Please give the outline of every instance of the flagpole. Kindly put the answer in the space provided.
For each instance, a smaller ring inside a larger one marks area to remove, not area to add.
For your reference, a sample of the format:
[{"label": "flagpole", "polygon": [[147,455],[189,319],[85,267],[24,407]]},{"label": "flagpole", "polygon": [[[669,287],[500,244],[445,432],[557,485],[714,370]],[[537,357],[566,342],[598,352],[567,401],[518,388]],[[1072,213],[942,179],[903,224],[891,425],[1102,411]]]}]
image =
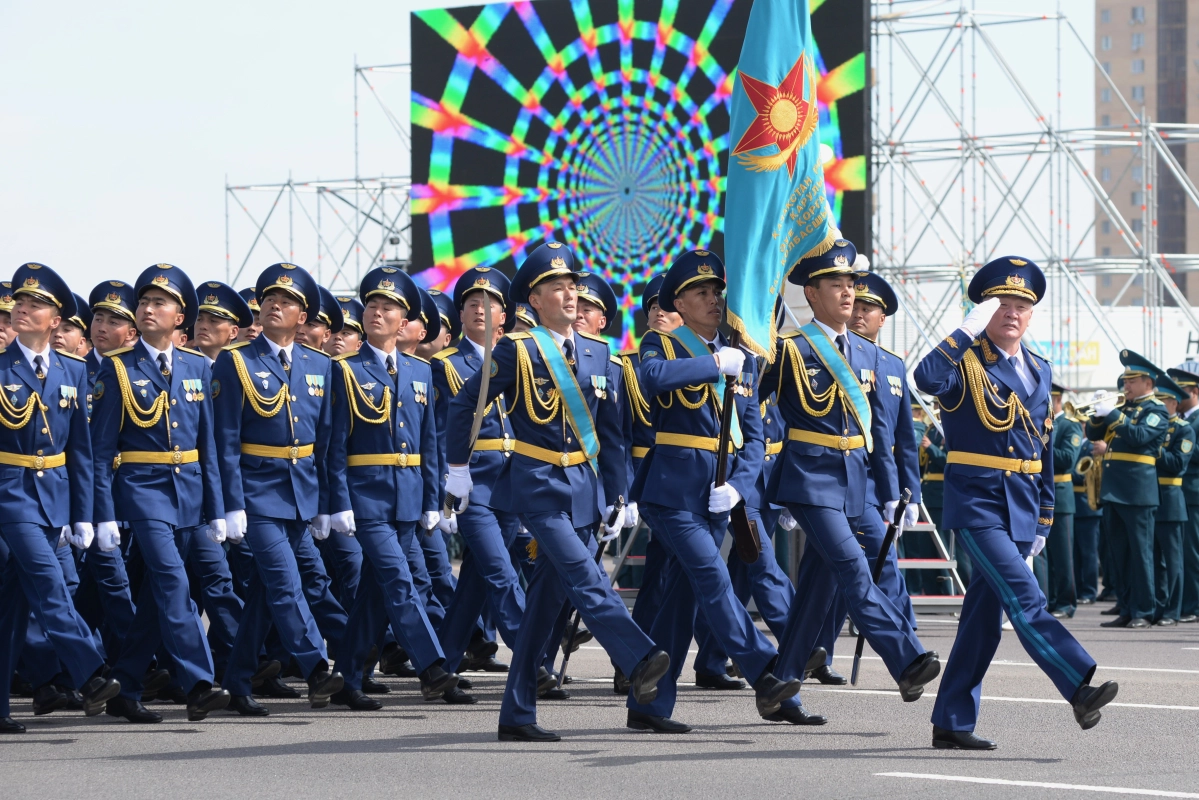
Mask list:
[{"label": "flagpole", "polygon": [[[749,519],[744,500],[731,510],[730,519],[732,525],[734,542],[738,555],[744,563],[751,564],[756,562],[761,553],[760,537],[756,521]],[[717,466],[714,486],[723,486],[727,481],[728,455],[731,444],[732,422],[735,405],[734,387],[735,383],[733,376],[726,376],[722,410],[721,424],[717,448]],[[729,337],[729,347],[741,348],[741,333],[734,328]],[[751,413],[756,413],[756,409],[751,409]]]}]

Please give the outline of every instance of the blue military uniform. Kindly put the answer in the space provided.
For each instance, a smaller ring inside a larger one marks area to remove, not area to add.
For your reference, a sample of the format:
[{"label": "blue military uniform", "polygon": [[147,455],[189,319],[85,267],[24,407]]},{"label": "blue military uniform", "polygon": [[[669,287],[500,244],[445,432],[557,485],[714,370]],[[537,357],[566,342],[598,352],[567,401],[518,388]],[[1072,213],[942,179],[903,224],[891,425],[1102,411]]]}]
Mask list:
[{"label": "blue military uniform", "polygon": [[[1195,432],[1189,424],[1178,415],[1170,417],[1166,437],[1156,458],[1160,500],[1155,517],[1154,542],[1155,604],[1154,624],[1160,626],[1169,626],[1177,623],[1181,617],[1182,603],[1182,585],[1184,568],[1183,531],[1188,518],[1187,504],[1183,488],[1184,475],[1192,458],[1195,445]],[[1159,400],[1172,399],[1176,402],[1183,402],[1188,396],[1185,390],[1166,375],[1159,375],[1156,387]]]},{"label": "blue military uniform", "polygon": [[[1054,482],[1054,509],[1053,522],[1044,552],[1047,561],[1048,583],[1047,599],[1049,612],[1060,618],[1073,616],[1077,605],[1077,590],[1075,582],[1074,549],[1076,503],[1074,494],[1073,469],[1085,438],[1081,425],[1060,412],[1054,416],[1051,443],[1055,467]],[[1051,388],[1053,399],[1060,399],[1064,388],[1054,383]]]},{"label": "blue military uniform", "polygon": [[[962,607],[958,633],[940,685],[932,717],[935,732],[972,732],[977,722],[981,683],[1001,638],[1002,611],[1008,615],[1023,646],[1068,701],[1086,699],[1095,662],[1045,606],[1045,599],[1025,562],[1037,536],[1048,536],[1054,515],[1053,449],[1049,448],[1051,364],[1019,346],[1025,378],[1014,360],[995,347],[985,333],[974,339],[960,328],[945,338],[915,369],[916,387],[940,399],[948,455],[945,476],[945,525],[954,529],[973,560],[973,573]],[[1043,296],[1045,280],[1039,268],[1027,260],[1007,257],[991,262],[976,273],[969,287],[970,300],[979,303],[991,296],[1015,296],[1036,302]],[[1076,717],[1085,728],[1098,722],[1098,711],[1081,716],[1077,705]]]},{"label": "blue military uniform", "polygon": [[[1182,599],[1180,622],[1193,623],[1199,620],[1199,460],[1192,457],[1183,476],[1183,493],[1187,508],[1187,521],[1183,527],[1183,539],[1182,544],[1183,560]],[[1187,362],[1177,368],[1168,369],[1167,374],[1188,393],[1199,387],[1199,375],[1195,371],[1196,365],[1192,362]],[[1199,439],[1199,404],[1180,414]]]}]

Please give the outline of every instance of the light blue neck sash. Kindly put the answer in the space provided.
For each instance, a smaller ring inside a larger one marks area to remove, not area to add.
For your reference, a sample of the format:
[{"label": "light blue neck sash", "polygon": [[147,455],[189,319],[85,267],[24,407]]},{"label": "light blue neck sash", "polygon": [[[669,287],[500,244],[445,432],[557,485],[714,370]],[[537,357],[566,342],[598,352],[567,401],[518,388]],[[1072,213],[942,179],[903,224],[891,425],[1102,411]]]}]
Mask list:
[{"label": "light blue neck sash", "polygon": [[597,457],[600,447],[594,421],[574,372],[567,364],[562,352],[550,331],[542,325],[528,331],[536,344],[543,360],[564,403],[568,422],[578,439],[582,450],[593,470],[598,474]]},{"label": "light blue neck sash", "polygon": [[869,402],[850,365],[823,329],[814,322],[808,324],[800,328],[800,332],[809,342],[817,355],[834,377],[844,397],[848,398],[850,409],[857,420],[866,442],[867,451],[871,453],[873,446],[871,430],[872,414]]},{"label": "light blue neck sash", "polygon": [[[684,325],[675,329],[671,334],[681,342],[692,358],[708,357],[712,355],[706,342],[696,333]],[[719,419],[722,412],[722,406],[726,384],[725,374],[719,374],[716,383],[709,384],[714,392],[715,404]],[[734,404],[731,429],[731,439],[735,449],[740,449],[743,445],[743,438]]]}]

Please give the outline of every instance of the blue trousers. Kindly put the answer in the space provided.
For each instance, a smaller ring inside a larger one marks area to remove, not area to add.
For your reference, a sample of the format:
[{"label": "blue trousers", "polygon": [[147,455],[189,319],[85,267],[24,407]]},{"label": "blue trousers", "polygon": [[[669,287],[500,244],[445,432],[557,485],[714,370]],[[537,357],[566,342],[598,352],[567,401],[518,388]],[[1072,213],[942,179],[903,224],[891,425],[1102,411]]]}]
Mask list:
[{"label": "blue trousers", "polygon": [[1157,522],[1155,526],[1154,555],[1155,577],[1155,621],[1159,619],[1180,620],[1182,605],[1183,555],[1183,534],[1184,522]]},{"label": "blue trousers", "polygon": [[213,683],[214,666],[198,608],[191,598],[184,558],[190,546],[191,529],[179,529],[159,520],[132,520],[131,526],[145,569],[134,622],[119,659],[113,669],[113,676],[121,682],[121,695],[131,699],[140,699],[141,681],[161,644],[174,662],[175,676],[181,687],[189,693],[199,682]]},{"label": "blue trousers", "polygon": [[543,663],[553,628],[567,598],[578,609],[584,622],[618,667],[627,675],[655,648],[653,642],[632,620],[622,601],[612,588],[607,574],[598,566],[585,542],[592,536],[593,527],[574,529],[568,511],[520,516],[522,521],[539,545],[526,597],[526,609],[517,637],[500,713],[500,724],[517,726],[536,722],[536,702],[538,667]]},{"label": "blue trousers", "polygon": [[[895,604],[872,580],[871,566],[854,533],[860,529],[860,517],[847,518],[842,510],[801,504],[788,504],[788,509],[807,535],[805,550],[800,565],[795,598],[784,635],[779,646],[779,661],[774,673],[782,679],[802,678],[806,663],[817,644],[839,587],[847,603],[849,615],[875,651],[881,656],[890,674],[897,680],[905,668],[924,652],[905,611]],[[800,705],[798,696],[783,705]]]},{"label": "blue trousers", "polygon": [[1076,609],[1077,603],[1073,558],[1074,548],[1074,514],[1056,513],[1053,519],[1053,524],[1043,552],[1047,560],[1048,605],[1050,612],[1060,610],[1072,615]]},{"label": "blue trousers", "polygon": [[1077,598],[1095,600],[1099,591],[1099,555],[1098,551],[1101,517],[1097,516],[1080,517],[1075,514],[1074,523],[1074,558],[1075,580]]},{"label": "blue trousers", "polygon": [[224,545],[227,559],[234,582],[234,591],[244,602],[247,597],[251,580],[256,568],[253,563],[253,554],[245,538],[237,542],[226,541]]},{"label": "blue trousers", "polygon": [[[746,564],[739,556],[735,547],[729,551],[727,566],[735,597],[746,607],[752,596],[760,615],[776,638],[781,638],[794,596],[794,586],[779,565],[773,545],[773,534],[780,512],[769,508],[764,512],[752,507],[747,515],[758,523],[762,550],[754,564]],[[697,615],[695,622],[695,635],[698,651],[694,664],[697,674],[724,675],[727,656],[703,615]]]},{"label": "blue trousers", "polygon": [[646,545],[644,566],[640,585],[632,612],[632,619],[648,634],[661,606],[664,586],[663,577],[670,555],[662,545],[657,534],[650,529],[648,532],[650,537]]},{"label": "blue trousers", "polygon": [[411,539],[417,535],[415,522],[395,522],[376,520],[360,520],[355,534],[364,554],[362,578],[351,612],[345,640],[339,650],[347,655],[348,667],[341,669],[348,689],[359,690],[369,651],[384,636],[389,620],[393,633],[410,657],[418,673],[445,660],[425,608],[414,584],[407,554],[411,549]]},{"label": "blue trousers", "polygon": [[253,554],[252,562],[254,566],[241,619],[222,686],[235,696],[251,695],[251,679],[257,668],[260,652],[272,623],[278,632],[284,648],[299,664],[302,674],[309,675],[326,660],[325,645],[302,586],[296,551],[305,539],[311,544],[305,521],[293,521],[250,515],[245,539]]},{"label": "blue trousers", "polygon": [[113,661],[119,658],[120,644],[128,635],[136,613],[122,552],[119,548],[106,552],[100,550],[97,542],[93,541],[83,558],[80,588],[76,595],[76,607],[91,627],[101,632],[108,660]]},{"label": "blue trousers", "polygon": [[[892,546],[877,585],[894,605],[904,613],[913,629],[917,627],[915,614],[904,578],[897,564],[896,546]],[[862,547],[869,565],[872,570],[885,538],[886,526],[878,506],[868,505],[858,523],[857,540]],[[831,665],[836,642],[848,615],[848,604],[843,593],[837,592],[817,644],[827,650],[826,664]]]},{"label": "blue trousers", "polygon": [[324,540],[316,543],[332,580],[334,595],[343,608],[348,609],[353,605],[361,578],[363,557],[361,545],[355,537],[338,534],[334,532]]},{"label": "blue trousers", "polygon": [[86,624],[75,610],[55,551],[61,529],[26,523],[0,523],[0,564],[0,682],[0,716],[9,716],[11,711],[9,703],[10,679],[21,655],[31,611],[53,646],[57,656],[66,666],[76,687],[82,686],[103,664],[103,659],[96,647]]},{"label": "blue trousers", "polygon": [[432,536],[421,528],[406,543],[406,553],[413,580],[435,630],[439,630],[454,592],[454,578],[443,538],[436,530]]},{"label": "blue trousers", "polygon": [[292,543],[304,595],[320,632],[326,641],[330,658],[336,661],[343,657],[337,649],[343,641],[348,622],[348,616],[344,608],[334,597],[332,582],[314,540],[303,523],[299,538]]},{"label": "blue trousers", "polygon": [[1045,609],[1046,602],[1025,560],[1032,543],[1015,543],[1002,527],[959,530],[959,540],[969,552],[974,568],[963,604],[956,638],[941,680],[931,720],[936,727],[956,731],[973,731],[977,723],[982,682],[1001,638],[1002,612],[1006,612],[1023,647],[1048,676],[1065,699],[1071,699],[1079,686],[1089,681],[1096,663],[1059,621]]},{"label": "blue trousers", "polygon": [[526,597],[511,557],[510,550],[516,539],[520,523],[515,515],[499,512],[478,504],[470,504],[458,517],[459,532],[465,545],[456,589],[439,630],[441,647],[446,655],[445,669],[450,672],[456,671],[475,631],[477,618],[487,605],[497,629],[510,648],[514,648],[525,606]]},{"label": "blue trousers", "polygon": [[243,601],[235,594],[233,579],[224,549],[209,538],[204,525],[192,531],[186,556],[186,561],[194,595],[209,621],[207,636],[216,674],[224,674],[237,632],[244,606]]},{"label": "blue trousers", "polygon": [[1109,557],[1104,566],[1115,578],[1118,604],[1123,613],[1134,619],[1141,618],[1152,621],[1155,613],[1154,570],[1153,549],[1155,517],[1155,507],[1127,505],[1109,502],[1103,505],[1104,523],[1107,530]]}]

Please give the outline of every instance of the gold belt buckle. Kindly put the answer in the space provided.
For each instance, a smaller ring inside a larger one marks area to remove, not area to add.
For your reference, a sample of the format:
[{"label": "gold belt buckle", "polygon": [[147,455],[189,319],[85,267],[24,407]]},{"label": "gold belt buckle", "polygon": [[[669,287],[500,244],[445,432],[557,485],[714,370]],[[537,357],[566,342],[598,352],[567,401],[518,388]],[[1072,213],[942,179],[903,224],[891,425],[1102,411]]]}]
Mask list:
[{"label": "gold belt buckle", "polygon": [[515,441],[505,437],[502,441],[502,448],[503,452],[512,452],[514,449]]},{"label": "gold belt buckle", "polygon": [[566,453],[562,453],[560,459],[560,463],[563,468],[568,467],[570,462],[570,456]]},{"label": "gold belt buckle", "polygon": [[401,453],[397,455],[397,459],[398,465],[402,468],[407,467],[408,461],[408,453]]},{"label": "gold belt buckle", "polygon": [[34,456],[34,468],[37,470],[42,470],[45,464],[45,460],[44,456]]},{"label": "gold belt buckle", "polygon": [[1031,471],[1031,461],[1027,460],[1022,460],[1020,463],[1020,472],[1023,474],[1029,474]]},{"label": "gold belt buckle", "polygon": [[299,454],[300,448],[297,446],[291,446],[289,449],[289,456],[293,461],[299,458]]},{"label": "gold belt buckle", "polygon": [[183,453],[179,451],[172,451],[171,456],[171,463],[174,465],[179,465],[183,463]]},{"label": "gold belt buckle", "polygon": [[839,450],[846,451],[849,449],[850,443],[849,438],[845,436],[840,437],[837,445]]}]

